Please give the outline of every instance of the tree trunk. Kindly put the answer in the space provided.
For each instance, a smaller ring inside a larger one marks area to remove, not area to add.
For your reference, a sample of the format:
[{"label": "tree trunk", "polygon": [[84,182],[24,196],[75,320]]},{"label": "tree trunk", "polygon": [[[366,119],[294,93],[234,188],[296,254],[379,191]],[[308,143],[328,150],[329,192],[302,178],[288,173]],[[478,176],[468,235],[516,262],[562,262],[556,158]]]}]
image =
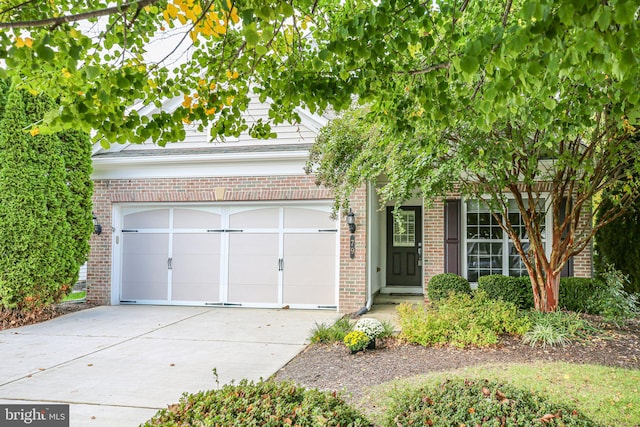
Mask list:
[{"label": "tree trunk", "polygon": [[559,292],[560,274],[558,273],[554,274],[552,268],[546,272],[545,277],[530,274],[534,297],[535,310],[542,312],[552,312],[557,310],[559,299]]}]

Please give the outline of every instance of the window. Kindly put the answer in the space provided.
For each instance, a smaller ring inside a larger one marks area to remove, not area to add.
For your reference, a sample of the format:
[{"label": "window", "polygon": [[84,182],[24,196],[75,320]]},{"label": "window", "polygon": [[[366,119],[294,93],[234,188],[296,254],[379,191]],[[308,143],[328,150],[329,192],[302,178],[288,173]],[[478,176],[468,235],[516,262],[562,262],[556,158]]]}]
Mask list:
[{"label": "window", "polygon": [[415,215],[415,211],[411,210],[400,210],[397,218],[394,218],[393,223],[393,247],[414,247],[415,245],[416,230]]},{"label": "window", "polygon": [[[471,282],[477,282],[479,277],[492,274],[500,274],[514,276],[521,276],[529,274],[513,243],[503,231],[497,221],[484,203],[478,200],[467,200],[466,205],[465,227],[466,249],[466,271],[467,279]],[[509,203],[509,219],[514,230],[519,236],[525,250],[529,247],[528,238],[521,215],[514,201]],[[545,235],[545,224],[543,223],[541,228],[543,235],[543,243],[546,242]],[[538,211],[542,213],[544,212],[544,201],[541,201]],[[544,213],[541,217],[544,222]]]}]

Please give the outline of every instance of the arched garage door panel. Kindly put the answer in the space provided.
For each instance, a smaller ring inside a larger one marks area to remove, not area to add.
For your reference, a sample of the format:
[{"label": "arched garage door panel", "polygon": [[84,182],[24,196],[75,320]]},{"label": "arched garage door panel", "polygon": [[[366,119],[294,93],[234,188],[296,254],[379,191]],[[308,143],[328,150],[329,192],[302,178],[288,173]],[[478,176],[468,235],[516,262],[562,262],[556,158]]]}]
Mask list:
[{"label": "arched garage door panel", "polygon": [[331,306],[336,304],[335,299],[335,279],[336,253],[335,234],[313,233],[306,233],[302,234],[284,234],[284,265],[283,303],[288,304],[314,304]]},{"label": "arched garage door panel", "polygon": [[230,233],[229,238],[229,261],[228,302],[233,303],[278,304],[278,260],[279,234],[256,234],[244,232],[241,233]]},{"label": "arched garage door panel", "polygon": [[220,302],[220,296],[220,234],[173,234],[172,276],[171,285],[172,292],[171,299],[175,301],[193,301]]},{"label": "arched garage door panel", "polygon": [[140,299],[164,301],[168,299],[168,276],[167,265],[169,256],[168,251],[169,235],[165,233],[147,233],[143,234],[135,233],[125,233],[121,242],[123,246],[122,287],[121,300],[136,300]]}]

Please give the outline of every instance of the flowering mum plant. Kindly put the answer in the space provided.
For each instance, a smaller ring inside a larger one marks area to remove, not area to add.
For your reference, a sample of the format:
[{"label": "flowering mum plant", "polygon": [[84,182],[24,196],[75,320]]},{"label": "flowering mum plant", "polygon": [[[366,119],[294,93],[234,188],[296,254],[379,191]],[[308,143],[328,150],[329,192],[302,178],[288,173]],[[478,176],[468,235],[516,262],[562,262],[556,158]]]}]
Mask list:
[{"label": "flowering mum plant", "polygon": [[358,319],[354,327],[354,330],[364,332],[368,336],[370,340],[373,340],[379,336],[384,332],[384,328],[381,322],[376,319],[368,318]]},{"label": "flowering mum plant", "polygon": [[353,352],[364,350],[369,344],[370,340],[366,333],[359,331],[355,330],[350,332],[345,336],[343,341],[346,346]]}]

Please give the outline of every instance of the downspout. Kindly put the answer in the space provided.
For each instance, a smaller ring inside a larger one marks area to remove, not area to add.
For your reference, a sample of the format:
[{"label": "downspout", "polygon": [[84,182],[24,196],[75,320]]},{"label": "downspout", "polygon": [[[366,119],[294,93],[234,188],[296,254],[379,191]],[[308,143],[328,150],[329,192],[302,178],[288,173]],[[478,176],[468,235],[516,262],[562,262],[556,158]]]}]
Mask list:
[{"label": "downspout", "polygon": [[360,316],[370,311],[373,304],[372,285],[372,276],[371,272],[372,258],[372,235],[373,237],[372,228],[373,219],[372,207],[370,201],[370,196],[372,189],[375,191],[371,182],[367,183],[367,196],[366,205],[367,209],[366,218],[367,238],[367,242],[366,246],[367,250],[366,257],[366,285],[367,299],[365,305],[356,312],[356,316]]}]

